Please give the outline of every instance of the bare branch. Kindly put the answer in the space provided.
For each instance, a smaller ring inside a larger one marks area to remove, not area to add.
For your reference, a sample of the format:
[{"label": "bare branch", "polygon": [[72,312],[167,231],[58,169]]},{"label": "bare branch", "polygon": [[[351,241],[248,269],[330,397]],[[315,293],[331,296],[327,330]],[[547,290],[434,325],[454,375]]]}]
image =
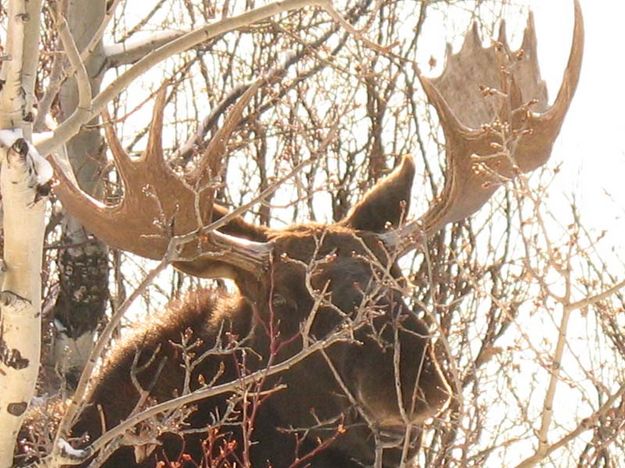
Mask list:
[{"label": "bare branch", "polygon": [[38,150],[43,154],[52,153],[78,131],[80,127],[102,111],[105,105],[115,97],[133,81],[154,66],[171,56],[184,51],[200,43],[219,35],[257,22],[283,12],[316,4],[316,0],[282,0],[273,2],[258,8],[246,12],[205,26],[197,30],[188,33],[168,43],[162,47],[150,53],[136,63],[93,99],[91,112],[83,112],[80,108],[53,132],[53,136],[39,143]]}]

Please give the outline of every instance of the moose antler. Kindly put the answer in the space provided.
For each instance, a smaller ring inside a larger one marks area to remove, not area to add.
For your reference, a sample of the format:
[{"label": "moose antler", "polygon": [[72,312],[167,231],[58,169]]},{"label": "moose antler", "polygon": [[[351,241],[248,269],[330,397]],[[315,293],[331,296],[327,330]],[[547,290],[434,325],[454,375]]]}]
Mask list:
[{"label": "moose antler", "polygon": [[259,80],[250,86],[231,110],[224,123],[210,142],[199,166],[205,170],[193,172],[188,182],[177,176],[164,159],[162,144],[163,112],[165,104],[165,89],[158,93],[154,107],[147,146],[141,157],[133,159],[125,152],[109,122],[105,128],[107,139],[123,185],[124,195],[121,201],[113,206],[106,205],[83,192],[60,161],[52,160],[59,182],[54,191],[67,210],[81,222],[89,231],[112,246],[152,259],[161,259],[167,253],[171,240],[178,236],[190,237],[175,257],[185,259],[174,263],[180,269],[198,274],[198,265],[210,260],[216,260],[258,274],[268,263],[271,246],[265,243],[250,241],[205,228],[211,224],[213,212],[219,208],[212,201],[210,179],[215,174],[210,174],[225,152],[226,143],[240,119],[244,108],[259,88],[263,80]]},{"label": "moose antler", "polygon": [[[446,175],[443,191],[424,215],[400,228],[382,235],[383,240],[389,247],[410,250],[424,233],[428,237],[445,225],[468,217],[484,205],[501,184],[513,178],[518,174],[531,171],[545,164],[548,159],[577,86],[581,67],[584,37],[583,21],[579,2],[575,0],[575,22],[571,51],[561,87],[552,106],[548,106],[546,87],[540,76],[536,48],[536,38],[533,17],[530,12],[521,48],[513,53],[506,40],[505,23],[501,24],[498,41],[486,49],[481,45],[476,23],[466,38],[460,51],[452,56],[448,45],[445,69],[441,76],[431,79],[420,76],[421,83],[430,103],[436,108],[446,141]],[[470,79],[475,85],[466,85]]]}]

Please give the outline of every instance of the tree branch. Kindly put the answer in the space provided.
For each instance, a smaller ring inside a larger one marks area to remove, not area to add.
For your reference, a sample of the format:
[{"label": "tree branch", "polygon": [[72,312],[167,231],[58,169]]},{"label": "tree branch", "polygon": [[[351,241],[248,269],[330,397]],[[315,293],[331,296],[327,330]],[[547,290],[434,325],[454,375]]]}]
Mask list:
[{"label": "tree branch", "polygon": [[79,131],[80,127],[101,112],[108,102],[129,86],[134,80],[162,61],[178,53],[183,52],[200,43],[217,36],[266,19],[280,13],[313,5],[317,5],[318,0],[279,0],[263,6],[229,18],[210,24],[179,37],[147,55],[120,76],[97,96],[93,100],[90,112],[86,112],[79,108],[60,126],[53,132],[51,137],[41,141],[38,145],[39,152],[43,154],[50,154]]},{"label": "tree branch", "polygon": [[608,400],[596,411],[590,416],[582,420],[577,427],[554,443],[545,448],[541,454],[536,453],[519,463],[516,468],[529,468],[534,466],[552,453],[560,448],[565,446],[570,442],[578,437],[584,432],[592,428],[595,423],[604,415],[609,411],[617,400],[625,395],[625,384],[622,384],[616,392],[608,398]]},{"label": "tree branch", "polygon": [[169,30],[165,30],[152,34],[147,38],[139,40],[129,40],[121,43],[105,44],[104,51],[109,67],[115,67],[132,64],[136,62],[150,52],[161,47],[174,40],[182,36],[184,33],[180,31]]}]

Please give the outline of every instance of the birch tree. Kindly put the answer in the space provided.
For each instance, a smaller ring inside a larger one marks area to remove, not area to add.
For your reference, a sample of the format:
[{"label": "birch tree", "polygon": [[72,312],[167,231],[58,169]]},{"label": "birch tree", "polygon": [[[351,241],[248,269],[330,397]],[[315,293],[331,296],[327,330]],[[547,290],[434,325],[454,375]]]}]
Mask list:
[{"label": "birch tree", "polygon": [[15,441],[20,424],[34,391],[38,371],[40,350],[41,276],[45,205],[42,191],[51,176],[49,165],[41,158],[31,142],[35,77],[38,64],[41,1],[11,1],[8,7],[7,39],[1,73],[3,85],[0,95],[0,125],[2,137],[0,152],[1,175],[0,184],[3,206],[4,254],[0,314],[0,424],[3,428],[0,435],[0,465],[10,466]]}]

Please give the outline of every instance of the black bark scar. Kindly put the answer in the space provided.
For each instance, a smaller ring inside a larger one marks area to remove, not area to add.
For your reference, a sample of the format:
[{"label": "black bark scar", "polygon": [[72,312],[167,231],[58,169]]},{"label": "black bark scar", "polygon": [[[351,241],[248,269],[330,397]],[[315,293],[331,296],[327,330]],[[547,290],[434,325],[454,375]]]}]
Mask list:
[{"label": "black bark scar", "polygon": [[19,370],[26,368],[29,364],[29,360],[26,358],[24,358],[19,350],[14,348],[12,349],[8,346],[3,337],[3,332],[4,328],[2,323],[0,323],[0,362],[4,364],[7,367]]},{"label": "black bark scar", "polygon": [[10,403],[7,407],[7,409],[8,413],[14,416],[20,416],[26,411],[27,407],[28,406],[26,402],[13,402],[15,403]]}]

